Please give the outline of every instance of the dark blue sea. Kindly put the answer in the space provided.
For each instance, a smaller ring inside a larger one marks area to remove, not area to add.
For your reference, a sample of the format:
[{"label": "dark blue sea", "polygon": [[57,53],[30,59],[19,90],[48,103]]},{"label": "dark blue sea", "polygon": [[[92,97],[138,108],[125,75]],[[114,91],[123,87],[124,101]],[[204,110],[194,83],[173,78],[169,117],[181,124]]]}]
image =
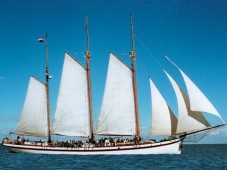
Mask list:
[{"label": "dark blue sea", "polygon": [[0,144],[0,169],[86,169],[84,170],[91,169],[111,169],[115,170],[128,169],[190,169],[213,169],[217,170],[220,169],[227,170],[227,145],[203,145],[183,145],[182,155],[125,155],[121,156],[117,155],[113,156],[98,155],[94,156],[83,156],[61,155],[53,155],[31,154],[25,154],[11,153],[7,150]]}]

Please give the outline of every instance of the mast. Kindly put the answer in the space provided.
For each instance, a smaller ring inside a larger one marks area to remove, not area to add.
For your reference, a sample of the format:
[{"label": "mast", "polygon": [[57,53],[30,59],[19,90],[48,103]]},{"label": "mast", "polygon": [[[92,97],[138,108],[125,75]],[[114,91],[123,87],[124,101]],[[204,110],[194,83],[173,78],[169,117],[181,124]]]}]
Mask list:
[{"label": "mast", "polygon": [[135,112],[136,128],[136,134],[134,134],[138,137],[140,137],[140,126],[139,121],[138,104],[138,100],[137,87],[136,78],[135,63],[136,55],[134,45],[134,33],[133,29],[132,16],[130,12],[130,23],[131,29],[132,45],[132,50],[130,54],[131,56],[131,62],[132,62],[131,66],[133,82],[133,88],[134,98]]},{"label": "mast", "polygon": [[89,114],[90,130],[90,140],[93,141],[94,137],[93,128],[92,111],[92,102],[91,89],[90,72],[90,46],[89,41],[88,24],[88,18],[86,15],[86,24],[85,29],[86,27],[86,33],[87,47],[87,51],[85,52],[86,56],[86,63],[87,79],[88,94],[89,110]]},{"label": "mast", "polygon": [[50,124],[50,106],[49,91],[49,77],[48,62],[48,34],[46,31],[46,82],[45,87],[46,85],[46,90],[47,106],[47,114],[48,130],[48,143],[51,143],[51,139]]}]

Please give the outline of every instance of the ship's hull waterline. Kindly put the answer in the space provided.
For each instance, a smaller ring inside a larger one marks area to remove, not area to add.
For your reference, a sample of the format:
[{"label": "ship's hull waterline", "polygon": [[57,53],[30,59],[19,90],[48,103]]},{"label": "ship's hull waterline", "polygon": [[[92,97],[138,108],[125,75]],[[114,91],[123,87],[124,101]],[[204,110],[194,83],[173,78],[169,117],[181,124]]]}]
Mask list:
[{"label": "ship's hull waterline", "polygon": [[169,141],[160,142],[152,144],[133,145],[129,146],[100,147],[80,147],[76,148],[66,147],[41,146],[24,145],[8,144],[4,143],[3,145],[12,152],[21,153],[45,154],[58,154],[79,155],[96,155],[100,154],[103,155],[134,154],[142,155],[143,154],[181,154],[181,151],[183,138],[179,138],[181,139],[177,139]]}]

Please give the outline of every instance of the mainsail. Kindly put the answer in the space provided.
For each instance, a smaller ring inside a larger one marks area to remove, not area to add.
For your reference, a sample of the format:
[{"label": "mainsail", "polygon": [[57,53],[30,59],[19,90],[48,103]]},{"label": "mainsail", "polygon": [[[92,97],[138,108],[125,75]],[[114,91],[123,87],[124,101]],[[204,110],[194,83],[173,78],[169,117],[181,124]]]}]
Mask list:
[{"label": "mainsail", "polygon": [[177,120],[175,116],[158,90],[151,79],[149,79],[150,81],[151,94],[152,102],[152,135],[156,135],[171,136],[176,134]]},{"label": "mainsail", "polygon": [[46,92],[45,85],[33,77],[30,77],[30,79],[27,92],[25,101],[21,115],[19,120],[17,130],[16,128],[16,133],[29,136],[46,137],[47,137],[47,107]]},{"label": "mainsail", "polygon": [[188,97],[178,85],[174,79],[164,70],[164,71],[171,83],[175,92],[177,98],[178,106],[178,122],[176,134],[183,133],[189,131],[195,130],[202,129],[208,126],[209,126],[209,124],[201,112],[199,112],[191,111]]},{"label": "mainsail", "polygon": [[132,74],[131,69],[128,68],[122,61],[117,58],[114,54],[110,53],[110,56],[107,76],[104,94],[101,109],[97,126],[96,134],[99,135],[135,135],[135,113],[134,100],[133,91]]},{"label": "mainsail", "polygon": [[56,110],[54,117],[53,127],[52,134],[59,135],[69,136],[88,137],[89,135],[89,113],[87,84],[86,69],[81,65],[73,58],[66,52],[64,63],[61,80],[57,103]]}]

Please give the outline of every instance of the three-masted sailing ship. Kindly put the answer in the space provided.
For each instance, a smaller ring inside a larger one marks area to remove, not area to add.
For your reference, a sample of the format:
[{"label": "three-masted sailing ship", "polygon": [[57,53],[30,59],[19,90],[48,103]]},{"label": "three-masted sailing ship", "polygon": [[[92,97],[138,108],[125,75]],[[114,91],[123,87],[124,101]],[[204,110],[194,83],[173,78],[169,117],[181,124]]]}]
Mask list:
[{"label": "three-masted sailing ship", "polygon": [[[48,51],[47,33],[45,38],[46,44],[46,84],[31,76],[24,105],[15,133],[24,136],[30,136],[47,138],[47,142],[37,141],[30,141],[19,138],[15,140],[4,138],[3,145],[13,152],[51,154],[132,154],[181,154],[182,143],[187,136],[193,134],[198,133],[222,126],[225,124],[219,113],[207,98],[180,68],[167,57],[166,58],[178,69],[182,76],[187,89],[187,95],[172,77],[162,68],[167,77],[172,85],[175,92],[178,104],[178,120],[174,115],[167,103],[152,80],[149,77],[152,102],[151,101],[152,113],[152,123],[151,134],[158,136],[169,136],[169,139],[163,140],[157,142],[153,140],[141,140],[136,77],[136,70],[135,65],[136,55],[134,45],[134,34],[131,14],[130,16],[131,36],[132,36],[131,67],[128,66],[114,54],[110,52],[108,69],[104,94],[96,130],[93,129],[91,86],[90,75],[90,52],[88,28],[88,21],[86,17],[86,27],[87,49],[85,53],[86,57],[86,68],[82,65],[66,52],[64,62],[56,108],[53,123],[51,129],[50,116],[49,92]],[[89,138],[87,142],[68,141],[64,143],[60,142],[52,141],[51,136],[56,135]],[[201,112],[210,113],[220,118],[223,123],[212,127]],[[121,136],[132,136],[132,140],[121,140],[114,138]],[[109,136],[104,140],[96,141],[95,136]]]}]

